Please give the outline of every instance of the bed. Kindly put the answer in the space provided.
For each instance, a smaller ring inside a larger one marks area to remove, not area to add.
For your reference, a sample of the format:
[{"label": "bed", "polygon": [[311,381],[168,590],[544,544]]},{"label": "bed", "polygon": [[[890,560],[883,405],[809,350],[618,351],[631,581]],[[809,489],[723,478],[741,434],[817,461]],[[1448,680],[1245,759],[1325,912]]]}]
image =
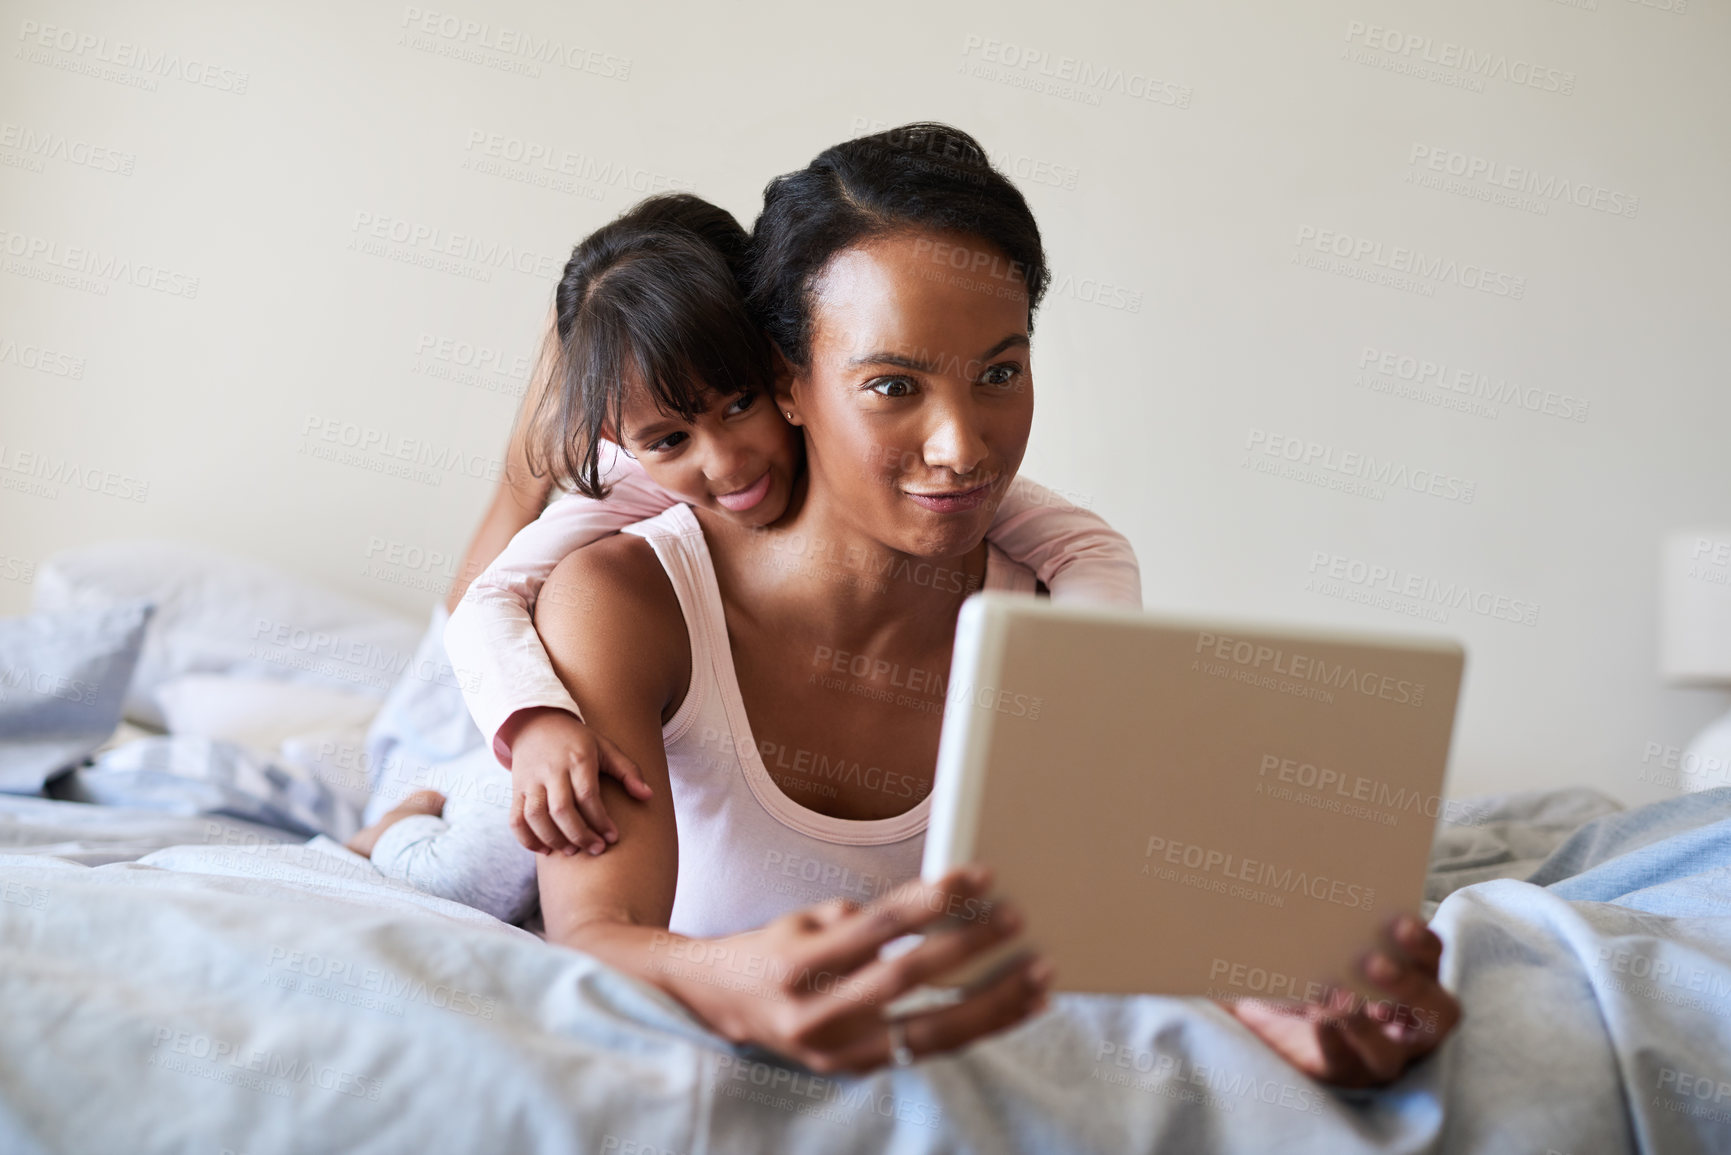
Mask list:
[{"label": "bed", "polygon": [[1464,1023],[1442,1049],[1386,1090],[1341,1093],[1306,1080],[1210,1002],[1060,995],[1040,1018],[956,1055],[866,1077],[820,1077],[722,1043],[662,993],[487,915],[390,882],[315,826],[333,813],[284,803],[282,777],[225,778],[225,789],[163,801],[160,773],[136,798],[141,748],[182,766],[210,760],[213,738],[136,730],[113,734],[90,766],[123,770],[82,798],[0,794],[0,1152],[616,1152],[622,1155],[729,1152],[1512,1152],[1731,1151],[1731,789],[1707,790],[1630,811],[1586,789],[1490,796],[1451,805],[1434,841],[1424,909],[1445,941],[1444,980],[1463,1002]]}]

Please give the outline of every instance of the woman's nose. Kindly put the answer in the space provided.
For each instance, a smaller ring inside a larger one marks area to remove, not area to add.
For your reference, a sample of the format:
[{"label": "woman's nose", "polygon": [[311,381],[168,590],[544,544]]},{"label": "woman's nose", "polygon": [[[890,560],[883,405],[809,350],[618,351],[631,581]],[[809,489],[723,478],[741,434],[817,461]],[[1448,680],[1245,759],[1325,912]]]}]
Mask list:
[{"label": "woman's nose", "polygon": [[925,464],[929,467],[946,469],[956,475],[965,476],[974,472],[990,454],[981,423],[972,405],[961,403],[942,403],[931,408],[933,420],[926,433],[923,454]]}]

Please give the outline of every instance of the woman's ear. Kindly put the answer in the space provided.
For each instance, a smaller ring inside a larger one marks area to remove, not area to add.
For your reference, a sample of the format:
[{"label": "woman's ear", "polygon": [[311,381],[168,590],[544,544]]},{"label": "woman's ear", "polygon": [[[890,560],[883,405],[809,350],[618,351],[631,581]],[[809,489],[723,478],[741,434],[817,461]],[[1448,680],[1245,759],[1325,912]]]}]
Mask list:
[{"label": "woman's ear", "polygon": [[776,404],[788,422],[793,425],[801,424],[799,397],[805,390],[805,375],[795,368],[777,345],[772,350],[774,382],[773,387]]}]

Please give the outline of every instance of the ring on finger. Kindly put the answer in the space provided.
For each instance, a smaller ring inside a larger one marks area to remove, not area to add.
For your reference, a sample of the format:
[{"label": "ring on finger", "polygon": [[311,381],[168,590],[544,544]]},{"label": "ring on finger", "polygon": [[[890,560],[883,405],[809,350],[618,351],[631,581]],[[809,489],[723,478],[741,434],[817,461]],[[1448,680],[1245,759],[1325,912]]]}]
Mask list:
[{"label": "ring on finger", "polygon": [[890,1054],[893,1064],[898,1067],[909,1067],[915,1062],[915,1056],[907,1044],[905,1020],[893,1019],[885,1022],[888,1038]]}]

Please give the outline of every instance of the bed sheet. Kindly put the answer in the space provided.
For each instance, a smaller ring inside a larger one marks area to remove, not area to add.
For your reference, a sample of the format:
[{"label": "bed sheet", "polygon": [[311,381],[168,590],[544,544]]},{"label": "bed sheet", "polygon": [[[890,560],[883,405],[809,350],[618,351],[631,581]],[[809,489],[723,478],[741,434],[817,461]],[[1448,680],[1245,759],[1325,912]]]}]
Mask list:
[{"label": "bed sheet", "polygon": [[[661,993],[464,907],[390,885],[328,838],[283,846],[240,830],[93,867],[38,851],[0,855],[0,1150],[13,1151],[396,1151],[629,1152],[882,1151],[1493,1152],[1726,1151],[1731,1138],[1731,788],[1602,815],[1559,837],[1530,882],[1496,878],[1448,891],[1433,923],[1446,942],[1445,980],[1465,1005],[1465,1022],[1441,1051],[1386,1090],[1342,1095],[1299,1076],[1211,1003],[1172,999],[1061,996],[1042,1018],[958,1055],[864,1078],[820,1078],[727,1048]],[[45,805],[39,824],[62,841],[100,841]],[[135,845],[172,834],[133,815]],[[1505,837],[1506,864],[1525,871],[1524,843]]]}]

